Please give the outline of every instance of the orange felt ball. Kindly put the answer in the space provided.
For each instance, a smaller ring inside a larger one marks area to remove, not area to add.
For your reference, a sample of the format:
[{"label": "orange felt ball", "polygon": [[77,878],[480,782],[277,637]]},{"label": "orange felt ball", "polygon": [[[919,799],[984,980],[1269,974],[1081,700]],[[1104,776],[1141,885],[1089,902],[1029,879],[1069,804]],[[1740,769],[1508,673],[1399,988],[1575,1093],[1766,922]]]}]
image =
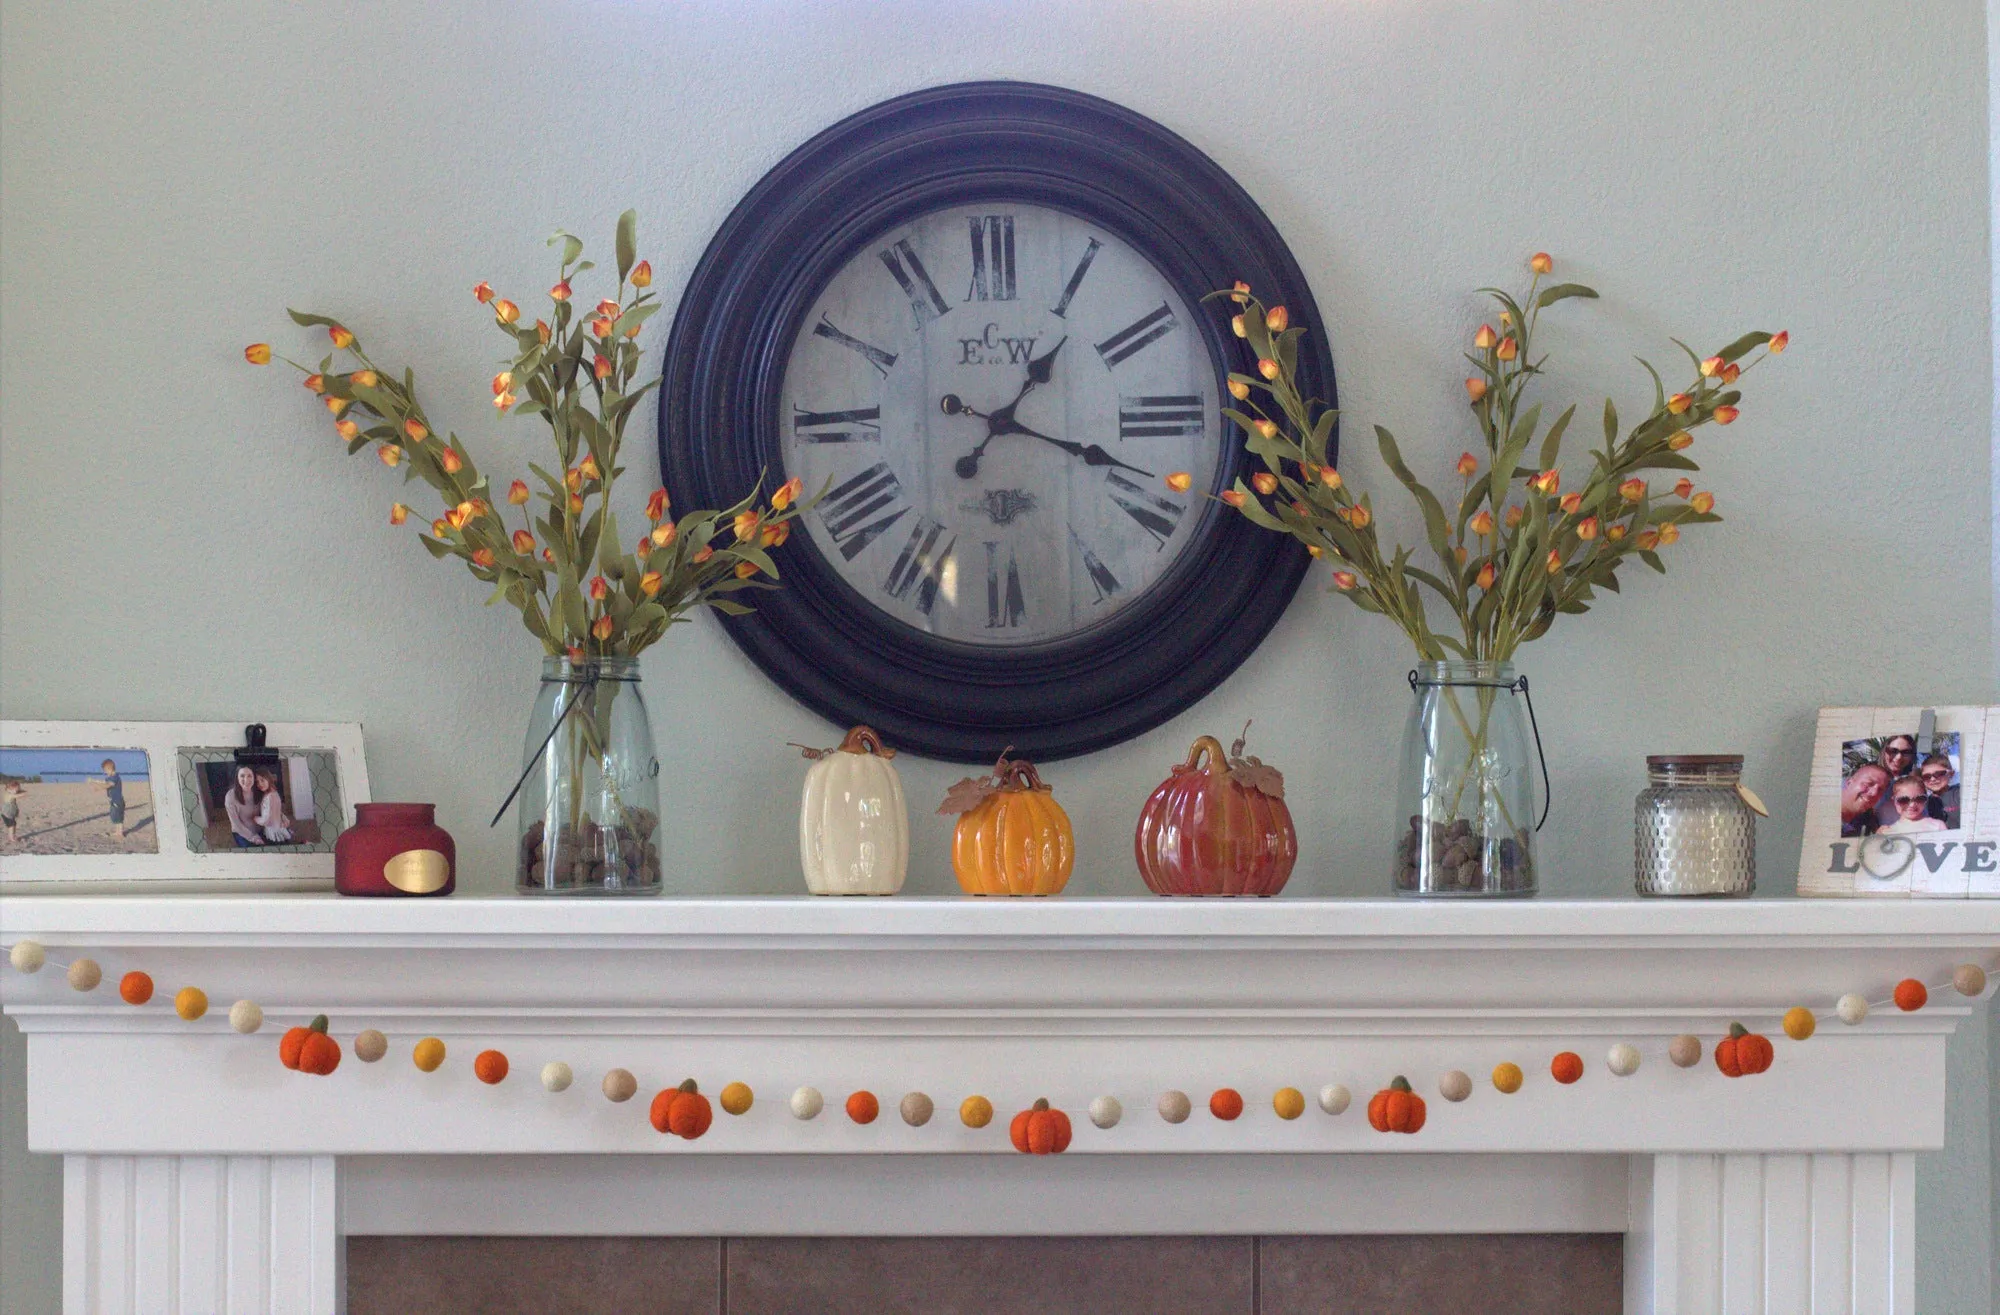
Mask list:
[{"label": "orange felt ball", "polygon": [[1573,1052],[1564,1051],[1555,1056],[1551,1064],[1551,1075],[1559,1083],[1567,1085],[1578,1081],[1584,1073],[1584,1065],[1579,1055]]},{"label": "orange felt ball", "polygon": [[1928,1002],[1928,990],[1922,982],[1913,978],[1907,978],[1897,984],[1893,993],[1894,1002],[1899,1009],[1906,1012],[1914,1011],[1922,1008]]},{"label": "orange felt ball", "polygon": [[491,1085],[499,1084],[508,1076],[509,1064],[507,1057],[501,1052],[490,1049],[480,1052],[475,1058],[473,1066],[476,1077],[484,1083]]},{"label": "orange felt ball", "polygon": [[148,974],[140,971],[133,971],[125,974],[120,982],[119,990],[121,998],[127,1003],[133,1005],[142,1005],[148,1002],[154,993],[154,983]]},{"label": "orange felt ball", "polygon": [[1235,1089],[1223,1088],[1213,1092],[1209,1102],[1209,1107],[1213,1116],[1224,1121],[1233,1121],[1243,1113],[1245,1107],[1243,1098]]},{"label": "orange felt ball", "polygon": [[879,1102],[875,1095],[863,1089],[850,1095],[845,1104],[846,1112],[853,1122],[864,1125],[872,1123],[879,1115]]}]

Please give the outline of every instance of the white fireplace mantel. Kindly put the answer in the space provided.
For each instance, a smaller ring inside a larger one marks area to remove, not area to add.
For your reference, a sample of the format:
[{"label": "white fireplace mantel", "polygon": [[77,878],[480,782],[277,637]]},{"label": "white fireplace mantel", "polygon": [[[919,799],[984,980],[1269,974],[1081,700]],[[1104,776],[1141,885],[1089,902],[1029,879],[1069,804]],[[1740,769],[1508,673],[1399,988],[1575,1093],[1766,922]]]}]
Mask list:
[{"label": "white fireplace mantel", "polygon": [[[56,961],[99,959],[106,985],[79,996],[58,971],[0,973],[0,1000],[28,1037],[29,1145],[65,1157],[65,1294],[69,1310],[339,1310],[343,1236],[368,1233],[701,1234],[1624,1231],[1631,1311],[1910,1312],[1914,1304],[1914,1153],[1943,1143],[1946,1039],[1978,1004],[1945,989],[1913,1015],[1882,1007],[1850,1029],[1831,1008],[1849,990],[1881,1003],[1901,977],[1943,983],[1961,961],[2000,971],[2000,904],[1944,901],[1526,902],[808,899],[383,901],[251,897],[12,897],[0,903],[0,943],[36,938]],[[691,1075],[711,1094],[733,1079],[752,1086],[757,1104],[692,1144],[655,1134],[644,1114],[651,1093]],[[1667,1061],[1669,1039],[1690,1031],[1711,1044],[1736,1020],[1775,1038],[1771,1072],[1741,1081]],[[274,1055],[281,1028],[324,1011],[348,1054],[331,1078],[286,1072]],[[1014,1155],[1003,1124],[1039,1095],[1072,1113],[1075,1143],[1057,1160]],[[1373,1133],[1362,1107],[1398,1072],[1429,1100],[1429,1124],[1414,1138]],[[1242,1091],[1249,1109],[1233,1124],[1207,1114],[1206,1095],[1224,1085]],[[114,983],[137,967],[158,984],[152,1005],[124,1006]],[[1788,1042],[1777,1021],[1795,1003],[1820,1014],[1813,1040]],[[614,1065],[638,1075],[640,1098],[614,1106],[598,1090]],[[268,1022],[253,1038],[228,1029],[229,1003],[256,999]],[[510,1056],[507,1082],[480,1085],[470,1059],[489,1046]],[[878,1094],[884,1115],[864,1128],[840,1112],[848,1092]],[[1000,1117],[976,1132],[955,1116],[969,1093],[989,1096]],[[183,984],[207,991],[210,1015],[182,1023],[170,1001]],[[427,1076],[408,1057],[425,1034],[447,1042],[447,1064]],[[390,1035],[385,1061],[358,1063],[351,1040],[365,1026]],[[930,1094],[938,1115],[913,1129],[896,1112],[906,1091]],[[801,1123],[786,1107],[800,1084],[825,1093],[827,1112]],[[1309,1103],[1324,1083],[1350,1088],[1355,1105],[1335,1118]],[[1167,1125],[1154,1103],[1169,1088],[1194,1098],[1194,1117]],[[1584,1057],[1587,1076],[1563,1088],[1547,1072],[1561,1049]],[[1308,1093],[1305,1117],[1280,1121],[1269,1101],[1285,1085]],[[1115,1129],[1092,1128],[1084,1110],[1106,1093],[1125,1106]],[[1504,1059],[1528,1073],[1522,1092],[1502,1096],[1486,1077]],[[1615,1078],[1604,1058],[1617,1041],[1640,1048],[1639,1072]],[[1447,1104],[1437,1082],[1449,1068],[1473,1075],[1472,1098]],[[571,1064],[576,1085],[551,1095],[537,1079],[547,1060]]]}]

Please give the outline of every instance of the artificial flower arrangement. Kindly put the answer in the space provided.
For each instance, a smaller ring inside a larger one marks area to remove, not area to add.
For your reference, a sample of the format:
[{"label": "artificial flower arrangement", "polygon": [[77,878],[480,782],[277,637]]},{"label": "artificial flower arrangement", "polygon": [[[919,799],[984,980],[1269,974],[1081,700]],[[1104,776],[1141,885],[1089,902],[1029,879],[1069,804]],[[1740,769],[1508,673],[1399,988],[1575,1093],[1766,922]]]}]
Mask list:
[{"label": "artificial flower arrangement", "polygon": [[[637,656],[700,605],[734,615],[751,610],[731,594],[774,585],[778,572],[769,551],[784,544],[801,505],[799,480],[787,481],[760,507],[756,489],[730,509],[692,511],[673,521],[666,489],[655,489],[646,505],[648,531],[627,547],[610,504],[626,427],[638,404],[660,381],[639,382],[641,329],[659,307],[648,262],[636,260],[635,213],[627,210],[616,224],[616,293],[581,312],[571,280],[594,268],[579,239],[563,232],[548,241],[562,250],[548,318],[524,325],[521,309],[482,281],[473,290],[509,343],[509,355],[492,381],[492,406],[503,415],[539,416],[550,429],[557,469],[528,466],[540,488],[514,478],[502,500],[521,520],[511,531],[487,477],[456,434],[437,435],[416,394],[414,374],[376,366],[353,332],[332,316],[290,311],[296,324],[324,327],[347,368],[336,369],[332,354],[312,368],[293,362],[308,389],[321,396],[351,454],[372,445],[383,464],[429,484],[442,496],[444,511],[419,538],[435,558],[456,557],[479,579],[494,586],[489,603],[507,599],[549,655],[573,659]],[[273,358],[268,343],[246,347],[246,360],[262,366]],[[390,510],[391,525],[403,525],[413,509],[399,501]]]}]

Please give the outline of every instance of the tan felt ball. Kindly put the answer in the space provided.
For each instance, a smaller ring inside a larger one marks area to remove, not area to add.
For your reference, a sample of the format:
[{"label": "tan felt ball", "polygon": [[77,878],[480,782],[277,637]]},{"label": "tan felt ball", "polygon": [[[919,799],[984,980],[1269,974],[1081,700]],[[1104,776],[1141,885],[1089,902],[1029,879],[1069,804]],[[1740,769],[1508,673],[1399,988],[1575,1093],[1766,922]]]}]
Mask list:
[{"label": "tan felt ball", "polygon": [[1157,1103],[1158,1114],[1169,1124],[1178,1124],[1184,1122],[1190,1117],[1192,1106],[1190,1099],[1185,1093],[1177,1090],[1170,1090],[1160,1096]]},{"label": "tan felt ball", "polygon": [[623,1068],[615,1068],[607,1071],[602,1081],[601,1088],[606,1098],[615,1103],[621,1103],[629,1100],[636,1094],[638,1086],[635,1076]]},{"label": "tan felt ball", "polygon": [[1698,1037],[1688,1034],[1683,1034],[1674,1038],[1670,1044],[1668,1052],[1670,1060],[1677,1066],[1684,1068],[1692,1067],[1700,1062],[1703,1052],[1702,1043]]},{"label": "tan felt ball", "polygon": [[1978,965],[1969,963],[1958,966],[1953,973],[1953,986],[1962,996],[1975,997],[1983,993],[1987,984],[1987,973]]},{"label": "tan felt ball", "polygon": [[1472,1081],[1468,1074],[1458,1070],[1451,1070],[1442,1075],[1439,1082],[1439,1093],[1448,1101],[1456,1103],[1466,1100],[1472,1092]]},{"label": "tan felt ball", "polygon": [[934,1104],[929,1096],[921,1092],[912,1092],[905,1095],[900,1102],[900,1114],[907,1125],[920,1128],[929,1122],[934,1112]]},{"label": "tan felt ball", "polygon": [[366,1063],[374,1063],[383,1058],[387,1051],[387,1038],[381,1031],[372,1028],[361,1031],[356,1036],[352,1045],[356,1058]]},{"label": "tan felt ball", "polygon": [[81,958],[72,963],[67,972],[68,981],[73,988],[79,991],[87,992],[95,989],[102,982],[102,969],[93,959]]}]

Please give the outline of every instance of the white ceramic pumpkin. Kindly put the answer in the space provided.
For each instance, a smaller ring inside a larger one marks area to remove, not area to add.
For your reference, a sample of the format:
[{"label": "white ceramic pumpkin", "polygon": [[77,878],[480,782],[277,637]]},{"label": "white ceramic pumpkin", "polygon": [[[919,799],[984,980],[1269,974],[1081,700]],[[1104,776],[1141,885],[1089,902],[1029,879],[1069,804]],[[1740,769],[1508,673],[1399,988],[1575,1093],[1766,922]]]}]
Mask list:
[{"label": "white ceramic pumpkin", "polygon": [[836,749],[820,754],[806,773],[800,820],[801,861],[809,892],[831,895],[891,895],[902,889],[907,869],[909,827],[904,793],[889,750],[871,728],[857,725]]}]

